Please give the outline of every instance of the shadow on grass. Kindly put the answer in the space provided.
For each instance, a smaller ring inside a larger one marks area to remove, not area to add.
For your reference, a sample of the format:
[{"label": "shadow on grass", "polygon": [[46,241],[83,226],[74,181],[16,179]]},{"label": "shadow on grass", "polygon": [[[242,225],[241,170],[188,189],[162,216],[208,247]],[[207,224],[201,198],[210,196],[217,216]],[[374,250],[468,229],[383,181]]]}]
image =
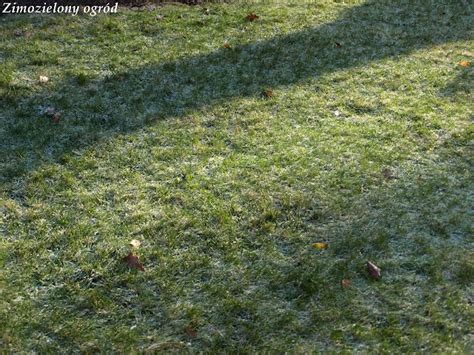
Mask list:
[{"label": "shadow on grass", "polygon": [[[67,86],[68,93],[45,91],[39,95],[20,97],[7,94],[0,97],[1,106],[13,108],[14,116],[0,116],[1,123],[0,138],[2,152],[0,180],[9,184],[44,162],[57,160],[62,156],[72,151],[88,147],[106,137],[121,133],[128,133],[146,126],[156,120],[171,117],[180,117],[193,110],[215,105],[237,97],[250,97],[260,95],[265,88],[277,88],[302,82],[328,73],[366,64],[375,61],[404,55],[421,48],[473,38],[469,26],[472,16],[469,11],[461,1],[434,1],[414,3],[406,0],[396,1],[380,1],[372,0],[344,12],[337,20],[320,26],[280,37],[227,49],[223,48],[209,54],[187,57],[179,61],[146,66],[115,74],[101,81],[92,81],[90,86],[87,78],[68,78],[62,87]],[[68,113],[59,125],[31,117],[42,103],[56,107],[59,111]],[[84,97],[93,98],[94,104],[84,103]]]}]

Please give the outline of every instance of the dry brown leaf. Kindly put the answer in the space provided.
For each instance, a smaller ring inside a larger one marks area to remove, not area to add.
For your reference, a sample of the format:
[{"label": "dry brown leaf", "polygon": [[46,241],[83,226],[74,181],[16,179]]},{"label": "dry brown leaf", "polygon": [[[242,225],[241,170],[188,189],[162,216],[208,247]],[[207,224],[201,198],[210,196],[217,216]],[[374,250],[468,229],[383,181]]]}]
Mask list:
[{"label": "dry brown leaf", "polygon": [[231,47],[229,43],[226,43],[222,46],[227,49],[231,49]]},{"label": "dry brown leaf", "polygon": [[460,64],[458,65],[464,68],[466,68],[470,66],[472,64],[468,61],[466,60],[462,60],[464,61],[461,61],[457,64]]},{"label": "dry brown leaf", "polygon": [[367,261],[367,270],[371,278],[375,279],[376,280],[380,279],[381,275],[381,269],[373,263],[369,261]]},{"label": "dry brown leaf", "polygon": [[351,280],[347,279],[342,279],[341,283],[342,287],[347,289],[348,288],[351,286]]},{"label": "dry brown leaf", "polygon": [[251,22],[256,20],[259,19],[259,16],[254,13],[249,13],[245,18],[246,20]]},{"label": "dry brown leaf", "polygon": [[60,119],[61,115],[61,113],[57,111],[54,107],[47,107],[43,110],[43,114],[44,114],[50,117],[54,123],[58,123]]},{"label": "dry brown leaf", "polygon": [[196,338],[197,336],[197,332],[192,325],[188,325],[185,329],[186,334],[190,337],[192,338]]},{"label": "dry brown leaf", "polygon": [[129,252],[129,254],[123,258],[123,262],[130,268],[135,269],[142,271],[145,271],[143,264],[140,263],[139,260],[138,256],[133,255],[132,252]]},{"label": "dry brown leaf", "polygon": [[131,240],[129,244],[133,247],[135,248],[139,248],[141,244],[142,243],[138,240],[134,239],[132,240]]},{"label": "dry brown leaf", "polygon": [[319,250],[323,250],[328,248],[328,243],[322,242],[316,242],[318,243],[313,243],[312,246],[317,249]]},{"label": "dry brown leaf", "polygon": [[54,123],[58,123],[60,120],[60,116],[62,115],[58,112],[55,112],[52,116],[52,120]]},{"label": "dry brown leaf", "polygon": [[273,91],[270,89],[265,89],[262,93],[263,96],[267,98],[269,98],[273,97]]}]

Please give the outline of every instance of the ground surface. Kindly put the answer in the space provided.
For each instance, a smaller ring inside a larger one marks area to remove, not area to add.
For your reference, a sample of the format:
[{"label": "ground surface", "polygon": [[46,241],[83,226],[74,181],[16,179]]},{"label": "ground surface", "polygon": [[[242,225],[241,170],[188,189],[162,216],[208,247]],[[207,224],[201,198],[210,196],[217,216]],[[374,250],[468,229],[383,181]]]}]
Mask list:
[{"label": "ground surface", "polygon": [[[0,327],[2,351],[210,351],[296,350],[407,351],[472,351],[474,248],[472,236],[472,67],[460,61],[474,62],[473,8],[454,1],[373,1],[321,1],[309,6],[206,5],[208,12],[201,7],[168,6],[150,11],[122,10],[118,16],[82,17],[42,16],[0,17]],[[122,261],[133,238],[142,241],[137,253],[146,271],[129,270]],[[381,281],[367,278],[365,260],[371,260],[382,268]],[[312,248],[314,242],[328,242],[326,251]],[[252,11],[260,17],[251,23],[243,18]],[[43,111],[49,107],[60,114],[55,120]],[[39,84],[38,76],[48,76],[49,83]],[[351,280],[349,288],[341,287],[342,279]]]}]

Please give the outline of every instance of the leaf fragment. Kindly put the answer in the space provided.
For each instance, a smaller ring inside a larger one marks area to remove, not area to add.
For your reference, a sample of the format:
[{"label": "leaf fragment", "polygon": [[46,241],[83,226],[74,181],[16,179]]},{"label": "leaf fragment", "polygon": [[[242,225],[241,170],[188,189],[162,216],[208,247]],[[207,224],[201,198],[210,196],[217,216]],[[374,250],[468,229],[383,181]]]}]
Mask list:
[{"label": "leaf fragment", "polygon": [[320,250],[324,250],[328,248],[328,243],[324,242],[316,242],[318,243],[313,243],[312,246],[316,249]]},{"label": "leaf fragment", "polygon": [[270,89],[265,89],[262,93],[262,94],[265,98],[269,98],[273,97],[273,91]]},{"label": "leaf fragment", "polygon": [[132,247],[137,248],[139,248],[141,244],[142,243],[138,240],[134,239],[129,242],[129,243]]},{"label": "leaf fragment", "polygon": [[47,76],[39,76],[39,79],[38,80],[40,84],[44,84],[48,83],[49,79]]},{"label": "leaf fragment", "polygon": [[139,262],[139,258],[131,252],[129,252],[129,254],[123,258],[123,262],[130,268],[135,269],[142,271],[145,271],[143,264]]},{"label": "leaf fragment", "polygon": [[380,279],[381,275],[381,269],[373,263],[369,261],[367,261],[367,269],[368,273],[371,278],[376,280]]},{"label": "leaf fragment", "polygon": [[470,66],[471,64],[470,62],[466,60],[463,60],[461,61],[457,64],[460,64],[458,65],[464,68],[466,68]]},{"label": "leaf fragment", "polygon": [[59,112],[55,112],[52,116],[52,120],[54,123],[58,123],[60,120],[61,114]]},{"label": "leaf fragment", "polygon": [[231,49],[231,48],[230,44],[226,42],[227,43],[224,43],[223,47],[227,49]]},{"label": "leaf fragment", "polygon": [[347,279],[342,279],[341,282],[341,286],[346,289],[350,287],[351,285],[351,280]]},{"label": "leaf fragment", "polygon": [[192,325],[188,325],[185,329],[186,334],[191,338],[196,338],[197,336],[197,332]]},{"label": "leaf fragment", "polygon": [[245,18],[246,20],[251,22],[256,20],[259,19],[259,16],[254,13],[249,13]]}]

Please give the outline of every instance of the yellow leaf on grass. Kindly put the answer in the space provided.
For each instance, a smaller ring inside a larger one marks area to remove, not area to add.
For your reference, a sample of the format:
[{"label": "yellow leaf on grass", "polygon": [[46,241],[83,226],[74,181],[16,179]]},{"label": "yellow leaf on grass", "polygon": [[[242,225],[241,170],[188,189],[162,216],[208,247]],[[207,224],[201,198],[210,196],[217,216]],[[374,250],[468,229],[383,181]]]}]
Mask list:
[{"label": "yellow leaf on grass", "polygon": [[39,77],[38,81],[42,84],[44,84],[48,83],[49,79],[47,76],[39,76]]},{"label": "yellow leaf on grass", "polygon": [[319,250],[323,250],[328,248],[328,243],[322,242],[319,242],[312,244],[313,247]]},{"label": "yellow leaf on grass", "polygon": [[466,68],[470,66],[472,64],[468,61],[466,60],[462,60],[464,61],[461,61],[457,64],[460,64],[458,65],[464,68]]},{"label": "yellow leaf on grass", "polygon": [[341,282],[342,287],[347,289],[348,288],[351,286],[351,280],[347,279],[343,279]]},{"label": "yellow leaf on grass", "polygon": [[133,247],[137,248],[140,247],[141,243],[139,240],[138,240],[135,239],[131,240],[129,244]]},{"label": "yellow leaf on grass", "polygon": [[269,98],[273,97],[273,91],[270,89],[265,89],[262,93],[263,96],[267,98]]}]

